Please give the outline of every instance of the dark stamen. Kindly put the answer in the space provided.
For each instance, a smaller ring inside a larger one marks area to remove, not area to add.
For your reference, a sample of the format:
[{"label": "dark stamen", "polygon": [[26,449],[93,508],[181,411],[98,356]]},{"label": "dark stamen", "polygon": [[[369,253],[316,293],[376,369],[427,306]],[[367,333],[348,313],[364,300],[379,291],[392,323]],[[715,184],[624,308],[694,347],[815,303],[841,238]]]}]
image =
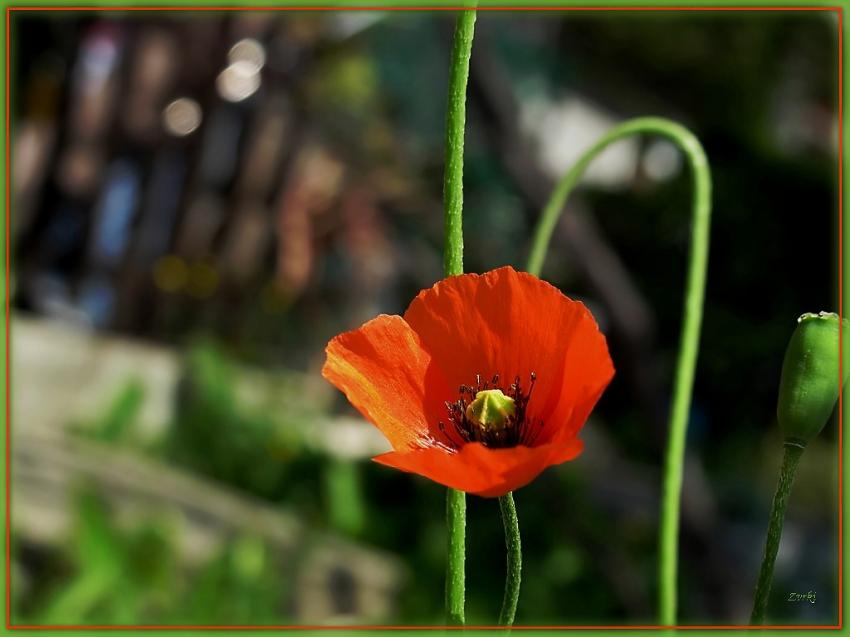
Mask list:
[{"label": "dark stamen", "polygon": [[[538,419],[531,419],[526,413],[537,378],[536,373],[531,372],[528,393],[523,392],[520,376],[516,376],[513,383],[505,390],[500,383],[500,377],[498,373],[492,375],[491,379],[482,382],[481,374],[475,374],[475,387],[463,384],[458,387],[459,398],[455,402],[445,401],[449,422],[440,421],[437,425],[444,440],[435,442],[442,448],[455,451],[468,442],[479,442],[491,448],[501,448],[519,445],[531,446],[535,443],[543,429],[543,422]],[[515,413],[508,420],[505,426],[498,429],[486,428],[469,420],[466,415],[468,405],[476,399],[478,393],[490,389],[498,389],[514,401]]]}]

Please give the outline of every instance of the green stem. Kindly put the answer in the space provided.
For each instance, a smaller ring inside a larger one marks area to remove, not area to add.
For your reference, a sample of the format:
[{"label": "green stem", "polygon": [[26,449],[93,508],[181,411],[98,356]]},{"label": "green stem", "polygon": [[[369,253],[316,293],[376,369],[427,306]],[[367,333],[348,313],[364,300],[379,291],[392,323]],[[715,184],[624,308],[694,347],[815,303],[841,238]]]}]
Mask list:
[{"label": "green stem", "polygon": [[463,625],[465,621],[465,541],[466,507],[465,493],[452,489],[448,489],[446,514],[448,530],[448,561],[446,579],[446,605],[447,623],[451,625]]},{"label": "green stem", "polygon": [[[444,276],[463,274],[463,242],[462,219],[463,195],[463,164],[467,82],[476,14],[475,10],[466,10],[459,13],[456,25],[450,67],[446,124],[446,162],[444,182],[444,217],[445,229]],[[447,493],[448,559],[446,581],[446,610],[448,623],[462,626],[465,622],[465,546],[466,498],[463,492],[449,489]]]},{"label": "green stem", "polygon": [[664,465],[659,543],[659,617],[661,625],[674,625],[676,621],[676,585],[680,499],[688,414],[690,409],[703,308],[709,243],[711,180],[707,159],[699,141],[689,130],[674,122],[660,118],[638,118],[616,126],[591,147],[559,182],[543,212],[534,237],[527,270],[539,276],[553,231],[568,196],[594,158],[613,142],[637,134],[657,134],[669,139],[681,148],[691,168],[693,188],[691,241],[679,351],[673,386],[673,397],[668,427],[669,434]]},{"label": "green stem", "polygon": [[444,180],[444,211],[445,231],[444,276],[463,274],[463,245],[462,222],[463,194],[464,143],[466,109],[466,95],[472,44],[476,14],[475,10],[466,10],[459,13],[456,25],[451,59],[446,122],[446,162]]},{"label": "green stem", "polygon": [[763,557],[755,593],[754,604],[750,621],[750,625],[762,625],[763,623],[771,587],[775,562],[779,548],[788,501],[799,461],[805,448],[796,444],[786,443],[778,483],[772,504]]},{"label": "green stem", "polygon": [[498,624],[506,626],[512,626],[514,622],[520,589],[522,564],[521,541],[517,515],[513,496],[510,492],[499,498],[500,512],[504,527],[507,556],[507,571],[503,601]]}]

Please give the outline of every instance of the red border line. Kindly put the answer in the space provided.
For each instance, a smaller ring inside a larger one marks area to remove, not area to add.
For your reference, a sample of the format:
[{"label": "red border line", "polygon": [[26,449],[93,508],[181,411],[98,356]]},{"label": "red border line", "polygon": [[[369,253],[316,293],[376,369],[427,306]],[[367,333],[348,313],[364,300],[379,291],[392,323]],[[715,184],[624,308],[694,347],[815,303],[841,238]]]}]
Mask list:
[{"label": "red border line", "polygon": [[839,448],[838,469],[839,475],[838,496],[839,500],[838,515],[838,532],[839,536],[838,549],[839,576],[838,581],[838,625],[843,624],[843,608],[844,604],[843,587],[843,568],[844,564],[843,545],[843,518],[844,514],[843,487],[843,395],[842,387],[843,369],[843,249],[843,96],[843,12],[838,12],[838,139],[838,203],[839,207],[838,222],[838,302],[839,324],[838,332],[839,348],[839,376],[838,383],[839,391],[838,410]]},{"label": "red border line", "polygon": [[728,11],[733,12],[750,11],[829,11],[841,13],[843,7],[837,6],[664,6],[576,6],[570,7],[548,6],[482,6],[477,8],[462,6],[413,6],[405,7],[365,6],[258,6],[246,7],[229,5],[215,6],[161,6],[151,5],[147,6],[109,7],[86,5],[77,6],[43,6],[39,7],[11,6],[6,9],[13,11],[89,11],[115,12],[136,11],[267,11],[271,12],[286,11],[373,11],[377,12],[398,11],[428,12],[437,11],[467,11],[490,12],[521,11],[551,12],[594,11],[621,11],[625,12],[642,11]]},{"label": "red border line", "polygon": [[[340,625],[270,625],[266,626],[236,625],[146,625],[133,626],[112,625],[13,625],[11,629],[22,630],[53,630],[66,631],[89,630],[112,630],[119,631],[142,630],[154,631],[169,630],[179,631],[200,630],[225,630],[270,631],[288,630],[295,631],[354,631],[359,630],[382,631],[470,631],[474,630],[489,631],[505,631],[505,627],[488,625],[478,626],[424,626],[420,625],[404,626]],[[751,630],[755,631],[774,630],[841,630],[841,625],[782,625],[770,626],[730,625],[719,626],[711,625],[621,625],[617,626],[599,625],[565,625],[561,626],[513,626],[510,631],[577,630],[680,630]]]},{"label": "red border line", "polygon": [[[504,626],[414,626],[352,625],[43,625],[15,625],[11,623],[11,549],[10,500],[11,470],[10,307],[10,153],[10,78],[11,32],[10,17],[12,12],[75,11],[129,12],[226,11],[409,11],[462,11],[469,10],[499,12],[513,11],[560,12],[617,11],[625,12],[644,11],[712,11],[731,12],[754,11],[783,12],[836,12],[838,19],[838,230],[839,387],[843,372],[842,324],[843,320],[843,7],[839,6],[596,6],[500,6],[496,7],[428,6],[393,7],[377,6],[144,6],[114,7],[90,6],[6,6],[5,123],[5,205],[5,244],[6,378],[5,479],[6,611],[5,626],[7,630],[45,630],[68,631],[91,630],[134,631],[189,631],[208,630],[277,631],[281,630],[302,631],[376,630],[383,631],[504,630]],[[838,592],[838,625],[781,625],[765,626],[731,625],[622,625],[514,626],[513,631],[566,630],[730,630],[842,630],[843,623],[843,392],[839,392],[838,408],[839,432],[839,468],[838,553],[839,569]]]},{"label": "red border line", "polygon": [[6,314],[5,337],[5,383],[6,387],[5,468],[6,497],[5,506],[5,541],[6,563],[5,575],[6,597],[6,627],[9,628],[11,623],[11,564],[10,493],[11,473],[10,469],[11,425],[10,356],[10,292],[9,288],[10,278],[10,209],[11,196],[10,163],[10,59],[11,55],[10,40],[10,12],[7,8],[6,14],[5,41],[6,56],[5,73],[5,204],[6,208],[5,223],[5,270],[5,310]]}]

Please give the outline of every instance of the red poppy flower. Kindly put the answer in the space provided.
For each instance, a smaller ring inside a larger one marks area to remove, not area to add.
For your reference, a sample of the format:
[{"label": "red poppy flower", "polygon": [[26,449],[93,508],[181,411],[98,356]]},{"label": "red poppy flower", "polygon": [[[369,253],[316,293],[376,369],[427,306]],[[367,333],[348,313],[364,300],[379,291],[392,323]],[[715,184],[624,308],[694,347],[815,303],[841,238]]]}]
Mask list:
[{"label": "red poppy flower", "polygon": [[416,296],[403,317],[382,315],[349,332],[337,336],[327,345],[323,376],[343,392],[352,404],[387,437],[394,450],[374,458],[377,462],[426,477],[446,486],[485,497],[501,496],[528,483],[548,467],[576,458],[583,446],[577,435],[614,372],[604,336],[586,307],[535,276],[505,267],[481,275],[467,274],[447,278]]}]

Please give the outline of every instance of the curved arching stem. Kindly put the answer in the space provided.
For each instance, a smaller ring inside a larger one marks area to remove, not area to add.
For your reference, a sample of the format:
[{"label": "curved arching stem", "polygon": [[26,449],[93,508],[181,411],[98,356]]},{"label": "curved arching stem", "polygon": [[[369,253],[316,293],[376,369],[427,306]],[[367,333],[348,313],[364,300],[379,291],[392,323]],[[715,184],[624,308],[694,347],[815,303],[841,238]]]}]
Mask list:
[{"label": "curved arching stem", "polygon": [[676,586],[680,503],[688,414],[690,409],[703,310],[709,245],[711,200],[711,175],[706,155],[698,139],[688,130],[675,122],[661,118],[647,117],[627,121],[615,127],[588,150],[558,183],[542,214],[535,233],[527,267],[528,272],[539,276],[553,232],[567,198],[591,162],[610,144],[627,137],[640,134],[657,134],[670,140],[681,149],[690,166],[693,186],[691,240],[679,350],[673,386],[673,396],[668,428],[668,438],[663,477],[661,513],[659,535],[659,622],[663,625],[674,625],[676,621],[677,590]]}]

